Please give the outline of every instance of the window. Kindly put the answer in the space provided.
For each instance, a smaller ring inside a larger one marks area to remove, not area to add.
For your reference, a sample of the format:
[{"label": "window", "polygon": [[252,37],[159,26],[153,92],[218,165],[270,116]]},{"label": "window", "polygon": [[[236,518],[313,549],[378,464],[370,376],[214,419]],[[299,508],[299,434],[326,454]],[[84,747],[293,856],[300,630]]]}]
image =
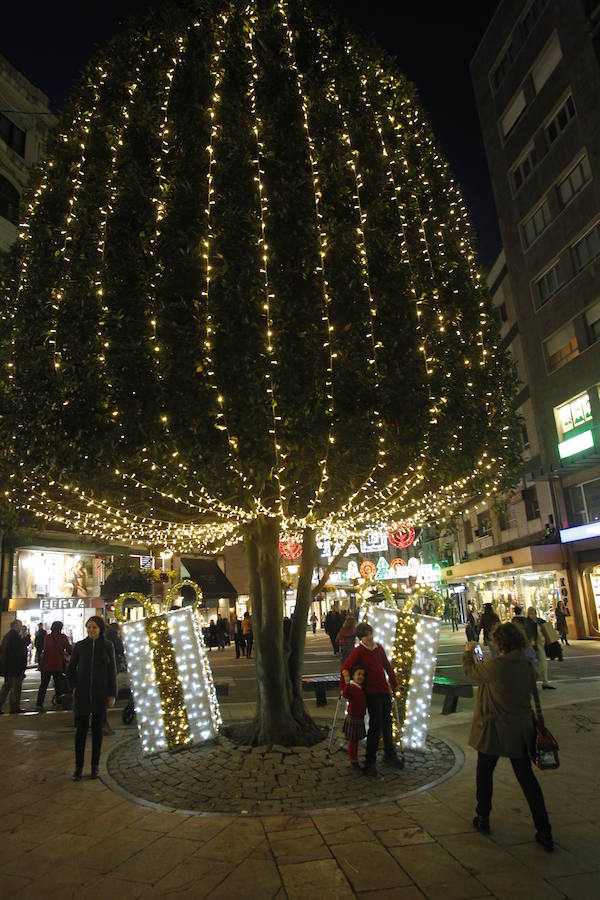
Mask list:
[{"label": "window", "polygon": [[466,544],[473,543],[473,534],[472,525],[470,519],[464,519],[464,526],[465,540]]},{"label": "window", "polygon": [[523,423],[521,427],[521,434],[524,448],[529,446],[529,439],[528,434],[527,427],[525,423]]},{"label": "window", "polygon": [[534,150],[533,145],[530,146],[512,172],[513,183],[515,192],[519,191],[521,187],[530,176],[534,168]]},{"label": "window", "polygon": [[588,522],[597,521],[600,517],[600,478],[583,484],[583,491],[587,515]]},{"label": "window", "polygon": [[552,145],[555,141],[565,129],[571,120],[575,115],[575,108],[573,100],[571,96],[569,96],[549,123],[545,128],[548,144]]},{"label": "window", "polygon": [[574,323],[571,321],[557,332],[550,338],[544,342],[545,354],[549,371],[554,371],[579,355],[579,351],[577,339],[575,333]]},{"label": "window", "polygon": [[532,71],[533,82],[536,93],[539,93],[541,89],[548,79],[562,58],[562,54],[558,38],[555,34],[551,41],[539,58]]},{"label": "window", "polygon": [[587,392],[569,402],[558,407],[555,411],[559,433],[561,437],[573,430],[578,428],[588,422],[592,421],[592,416],[589,396]]},{"label": "window", "polygon": [[522,492],[522,498],[525,504],[526,517],[527,521],[532,521],[539,518],[539,513],[540,513],[536,487],[532,486],[533,487],[525,488]]},{"label": "window", "polygon": [[523,43],[535,27],[542,13],[548,2],[548,0],[534,0],[522,20],[520,28]]},{"label": "window", "polygon": [[536,304],[538,309],[542,306],[559,290],[563,283],[562,269],[559,261],[554,266],[545,273],[535,282]]},{"label": "window", "polygon": [[564,490],[565,496],[568,524],[571,526],[584,524],[588,524],[587,514],[581,484]]},{"label": "window", "polygon": [[515,505],[504,500],[497,508],[498,522],[501,531],[506,531],[517,527],[517,524],[515,512]]},{"label": "window", "polygon": [[507,322],[508,318],[507,310],[506,305],[503,301],[497,308],[497,312],[499,320],[501,324]]},{"label": "window", "polygon": [[26,132],[21,129],[3,113],[0,113],[0,136],[8,146],[24,158],[25,154],[25,150]]},{"label": "window", "polygon": [[501,124],[503,136],[507,138],[525,109],[526,103],[524,91],[521,89],[511,102],[502,117]]},{"label": "window", "polygon": [[489,510],[477,515],[477,534],[479,538],[481,538],[492,534],[492,528]]},{"label": "window", "polygon": [[511,66],[515,56],[514,44],[511,42],[499,62],[492,74],[491,80],[493,89],[496,92],[499,88]]},{"label": "window", "polygon": [[525,222],[523,226],[524,239],[526,247],[529,247],[545,229],[549,225],[551,220],[549,203],[545,198],[543,202],[537,209]]},{"label": "window", "polygon": [[600,339],[600,300],[591,307],[585,311],[585,320],[590,344],[594,343]]},{"label": "window", "polygon": [[600,253],[600,223],[597,223],[587,234],[572,246],[572,251],[575,268],[577,272],[581,271],[584,267]]},{"label": "window", "polygon": [[586,153],[578,162],[562,181],[558,184],[557,188],[560,202],[563,207],[567,205],[570,201],[582,188],[591,179],[591,171],[589,161]]},{"label": "window", "polygon": [[0,175],[0,216],[17,225],[19,220],[18,214],[19,210],[20,195],[17,189],[7,179]]}]

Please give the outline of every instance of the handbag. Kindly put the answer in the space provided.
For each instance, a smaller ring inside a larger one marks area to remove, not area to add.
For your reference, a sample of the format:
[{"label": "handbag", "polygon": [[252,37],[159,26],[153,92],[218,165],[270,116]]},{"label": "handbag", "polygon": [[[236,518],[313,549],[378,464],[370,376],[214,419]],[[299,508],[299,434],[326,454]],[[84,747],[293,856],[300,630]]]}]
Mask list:
[{"label": "handbag", "polygon": [[552,734],[545,726],[536,684],[534,680],[533,685],[533,693],[536,710],[535,722],[536,728],[535,744],[533,750],[533,759],[537,768],[542,770],[547,769],[555,769],[559,768],[559,747],[558,743]]}]

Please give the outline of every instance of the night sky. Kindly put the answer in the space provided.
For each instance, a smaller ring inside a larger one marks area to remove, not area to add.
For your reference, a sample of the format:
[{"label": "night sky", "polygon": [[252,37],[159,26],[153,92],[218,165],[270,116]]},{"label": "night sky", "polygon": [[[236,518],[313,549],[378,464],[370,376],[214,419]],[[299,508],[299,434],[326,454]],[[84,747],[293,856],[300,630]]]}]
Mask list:
[{"label": "night sky", "polygon": [[[476,232],[482,265],[489,269],[501,247],[493,200],[469,74],[469,63],[500,0],[473,0],[467,3],[395,0],[325,0],[329,5],[344,14],[347,19],[375,37],[386,50],[395,56],[402,71],[416,86],[441,148],[462,188],[471,222]],[[130,16],[160,5],[160,0],[103,0],[93,3],[69,0],[34,0],[28,3],[13,2],[3,9],[0,36],[0,52],[50,97],[54,110],[58,110],[96,46],[100,46],[121,29]]]}]

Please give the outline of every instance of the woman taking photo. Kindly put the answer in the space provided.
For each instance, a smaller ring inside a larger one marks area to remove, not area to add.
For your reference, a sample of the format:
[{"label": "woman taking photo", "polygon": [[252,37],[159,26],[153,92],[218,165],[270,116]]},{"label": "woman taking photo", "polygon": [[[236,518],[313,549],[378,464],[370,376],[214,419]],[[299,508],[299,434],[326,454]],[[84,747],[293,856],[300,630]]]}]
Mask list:
[{"label": "woman taking photo", "polygon": [[75,770],[73,774],[73,781],[80,781],[82,776],[85,748],[90,716],[92,725],[92,744],[91,779],[99,778],[99,764],[103,733],[103,726],[106,708],[114,705],[117,692],[117,686],[115,656],[113,644],[105,639],[105,622],[101,617],[94,615],[86,622],[88,637],[76,643],[67,670],[67,675],[74,693],[74,713],[76,730],[75,741]]},{"label": "woman taking photo", "polygon": [[464,673],[479,684],[469,739],[469,744],[478,751],[476,782],[477,805],[473,825],[479,831],[487,835],[490,831],[489,818],[492,806],[493,774],[499,757],[508,757],[529,806],[536,830],[535,838],[547,852],[553,851],[553,838],[542,792],[532,770],[530,756],[535,737],[535,725],[531,705],[531,696],[536,690],[534,669],[525,655],[526,638],[522,629],[510,622],[495,628],[492,636],[500,655],[485,661],[479,661],[474,654],[476,644],[467,641],[462,663]]}]

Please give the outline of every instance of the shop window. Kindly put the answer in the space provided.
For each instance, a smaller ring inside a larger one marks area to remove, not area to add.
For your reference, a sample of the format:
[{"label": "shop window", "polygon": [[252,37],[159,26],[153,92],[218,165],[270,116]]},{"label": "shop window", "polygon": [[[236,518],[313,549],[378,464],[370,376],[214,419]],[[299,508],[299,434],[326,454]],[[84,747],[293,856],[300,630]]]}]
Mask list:
[{"label": "shop window", "polygon": [[536,487],[532,486],[522,491],[522,498],[525,504],[526,517],[527,521],[532,521],[539,518],[540,514],[539,505]]},{"label": "shop window", "polygon": [[18,190],[4,177],[0,174],[0,215],[17,226],[19,221],[19,210],[20,196]]},{"label": "shop window", "polygon": [[12,120],[7,117],[4,113],[0,112],[0,137],[7,145],[11,149],[24,158],[25,156],[26,132],[19,128]]},{"label": "shop window", "polygon": [[575,244],[571,247],[575,268],[577,272],[581,271],[586,265],[600,254],[600,223],[598,223],[589,231]]},{"label": "shop window", "polygon": [[564,404],[557,408],[555,412],[559,434],[561,438],[566,434],[574,430],[587,423],[592,421],[592,416],[589,396],[587,392]]},{"label": "shop window", "polygon": [[591,178],[591,170],[587,153],[577,163],[569,172],[566,177],[558,183],[557,188],[559,198],[561,206],[565,207],[571,200],[588,182]]},{"label": "shop window", "polygon": [[573,98],[569,95],[551,120],[547,125],[545,129],[548,145],[551,146],[558,138],[567,127],[569,123],[575,116],[575,108]]},{"label": "shop window", "polygon": [[535,162],[533,145],[531,145],[517,164],[512,171],[512,176],[514,191],[518,192],[522,186],[528,179],[534,170]]},{"label": "shop window", "polygon": [[555,34],[548,45],[539,58],[532,71],[532,76],[534,87],[537,94],[542,88],[562,58],[562,54],[559,41],[557,35]]},{"label": "shop window", "polygon": [[501,122],[502,133],[505,139],[508,137],[522,115],[526,107],[525,92],[521,89],[513,99],[502,117]]},{"label": "shop window", "polygon": [[549,204],[546,198],[543,202],[536,210],[523,224],[523,231],[525,246],[528,247],[538,238],[551,222],[551,217]]},{"label": "shop window", "polygon": [[579,349],[577,339],[575,332],[574,323],[571,321],[546,341],[544,343],[544,349],[547,363],[548,371],[553,372],[567,363],[579,355]]},{"label": "shop window", "polygon": [[536,308],[540,308],[563,286],[563,276],[560,261],[558,261],[535,282],[535,292]]}]

